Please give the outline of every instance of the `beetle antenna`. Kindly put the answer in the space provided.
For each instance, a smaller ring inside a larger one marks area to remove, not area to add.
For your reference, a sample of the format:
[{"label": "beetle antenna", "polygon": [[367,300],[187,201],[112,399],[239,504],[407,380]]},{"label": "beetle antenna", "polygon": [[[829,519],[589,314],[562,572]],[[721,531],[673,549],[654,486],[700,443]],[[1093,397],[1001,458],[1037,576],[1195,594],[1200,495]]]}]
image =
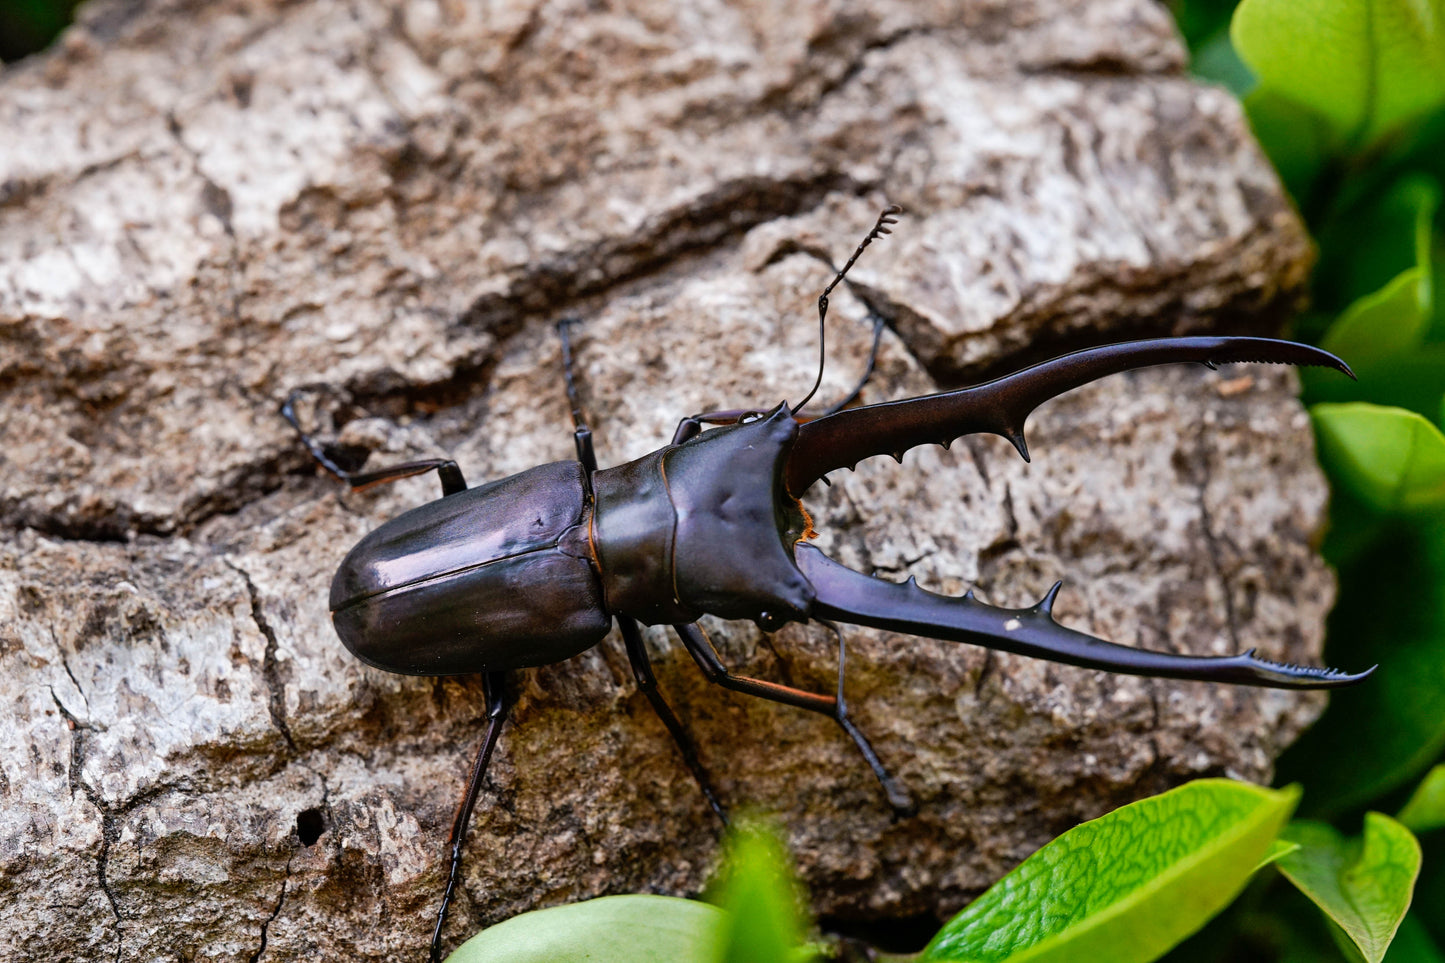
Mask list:
[{"label": "beetle antenna", "polygon": [[829,302],[829,294],[843,279],[865,249],[873,240],[891,233],[891,226],[897,223],[896,215],[902,213],[903,207],[896,205],[891,205],[881,212],[874,226],[842,268],[825,288],[818,298],[819,324],[819,365],[814,384],[801,403],[793,411],[794,415],[802,409],[820,388],[826,357],[825,340],[825,320]]}]

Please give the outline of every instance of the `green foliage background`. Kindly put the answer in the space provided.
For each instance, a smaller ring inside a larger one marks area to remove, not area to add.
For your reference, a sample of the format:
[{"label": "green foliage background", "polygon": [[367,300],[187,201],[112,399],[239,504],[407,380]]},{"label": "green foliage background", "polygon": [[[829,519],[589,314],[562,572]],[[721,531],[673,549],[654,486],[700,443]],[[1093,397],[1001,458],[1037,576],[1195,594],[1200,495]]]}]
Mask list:
[{"label": "green foliage background", "polygon": [[[1194,56],[1194,72],[1235,91],[1320,248],[1309,313],[1297,320],[1292,335],[1335,351],[1354,367],[1360,380],[1335,384],[1304,374],[1305,398],[1314,420],[1320,456],[1332,482],[1331,528],[1322,549],[1340,576],[1340,599],[1329,623],[1327,659],[1333,664],[1382,666],[1368,684],[1332,695],[1328,712],[1280,762],[1279,778],[1305,786],[1302,814],[1327,821],[1344,834],[1359,834],[1369,809],[1397,811],[1427,772],[1432,774],[1400,816],[1420,834],[1424,857],[1411,912],[1385,959],[1391,963],[1445,960],[1445,845],[1433,793],[1445,793],[1445,742],[1445,420],[1445,239],[1439,207],[1445,175],[1445,5],[1438,0],[1243,0],[1178,0],[1173,7]],[[1278,881],[1258,884],[1234,909],[1168,959],[1326,961],[1360,958],[1319,926],[1306,905]]]},{"label": "green foliage background", "polygon": [[0,62],[11,62],[43,48],[69,23],[79,0],[0,0]]}]

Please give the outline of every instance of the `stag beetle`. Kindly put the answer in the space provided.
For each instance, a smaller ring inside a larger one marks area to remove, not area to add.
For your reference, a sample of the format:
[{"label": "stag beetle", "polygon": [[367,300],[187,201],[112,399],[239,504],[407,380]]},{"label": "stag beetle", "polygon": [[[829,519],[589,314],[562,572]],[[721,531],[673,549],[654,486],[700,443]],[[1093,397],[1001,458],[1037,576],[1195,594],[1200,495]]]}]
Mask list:
[{"label": "stag beetle", "polygon": [[[842,566],[809,543],[813,524],[799,497],[828,473],[885,453],[900,461],[905,450],[978,432],[1002,435],[1029,461],[1023,430],[1026,417],[1043,401],[1106,375],[1169,362],[1267,362],[1331,367],[1353,378],[1348,365],[1327,352],[1297,343],[1253,337],[1186,337],[1137,341],[1078,351],[981,385],[847,409],[864,384],[816,419],[799,417],[821,381],[827,298],[870,242],[886,234],[902,209],[890,206],[819,297],[820,364],[814,387],[797,407],[706,412],[682,419],[669,446],[625,464],[600,470],[577,397],[567,320],[558,325],[578,459],[544,465],[470,489],[454,460],[417,461],[363,473],[346,470],[299,424],[293,391],[281,409],[318,463],[355,489],[436,470],[444,497],[404,513],[364,537],[343,560],[331,584],[330,607],[336,631],[347,648],[365,664],[396,673],[430,676],[482,673],[489,723],[449,836],[451,865],[429,952],[436,961],[446,912],[458,878],[463,836],[508,709],[505,681],[510,671],[562,661],[599,643],[617,622],[639,687],[667,727],[714,812],[725,817],[688,736],[658,691],[638,624],[671,625],[708,680],[726,688],[828,715],[854,740],[895,810],[909,812],[911,801],[849,718],[843,696],[844,646],[836,622],[988,647],[1079,666],[1129,674],[1300,689],[1346,686],[1370,674],[1268,662],[1251,651],[1228,657],[1195,657],[1125,647],[1064,627],[1051,616],[1060,581],[1032,608],[1008,609],[925,591],[914,582],[892,583]],[[833,632],[839,644],[838,692],[828,696],[729,673],[697,621],[703,615],[756,622],[766,632],[790,622],[819,622]],[[871,371],[882,325],[876,318]]]}]

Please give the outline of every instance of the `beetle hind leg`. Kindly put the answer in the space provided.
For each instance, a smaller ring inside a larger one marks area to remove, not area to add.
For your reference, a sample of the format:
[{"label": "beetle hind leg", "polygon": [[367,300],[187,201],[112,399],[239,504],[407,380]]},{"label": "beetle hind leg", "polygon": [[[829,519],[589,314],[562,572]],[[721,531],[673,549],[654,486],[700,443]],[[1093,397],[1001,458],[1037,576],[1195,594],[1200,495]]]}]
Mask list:
[{"label": "beetle hind leg", "polygon": [[1254,650],[1225,657],[1187,656],[1141,649],[1111,643],[1065,627],[1053,619],[1052,610],[1062,583],[1056,583],[1040,602],[1026,609],[1006,609],[979,602],[971,592],[959,599],[921,590],[912,579],[900,584],[875,578],[842,566],[811,545],[799,544],[795,552],[796,564],[816,589],[813,617],[831,619],[935,639],[973,644],[1082,667],[1135,675],[1295,689],[1333,688],[1359,682],[1374,669],[1351,675],[1337,670],[1279,663],[1256,657]]},{"label": "beetle hind leg", "polygon": [[405,463],[367,472],[360,472],[346,468],[339,464],[327,447],[319,442],[303,428],[295,411],[297,400],[317,385],[292,390],[280,410],[281,414],[295,430],[310,454],[326,471],[347,484],[353,492],[435,470],[438,474],[444,496],[467,490],[467,485],[457,463],[450,459],[429,459]]},{"label": "beetle hind leg", "polygon": [[484,692],[487,705],[488,728],[472,767],[466,791],[455,816],[448,843],[450,854],[448,878],[431,940],[428,960],[432,963],[438,963],[443,928],[451,901],[460,876],[462,846],[474,807],[509,708],[506,697],[506,672],[488,672],[483,675]]}]

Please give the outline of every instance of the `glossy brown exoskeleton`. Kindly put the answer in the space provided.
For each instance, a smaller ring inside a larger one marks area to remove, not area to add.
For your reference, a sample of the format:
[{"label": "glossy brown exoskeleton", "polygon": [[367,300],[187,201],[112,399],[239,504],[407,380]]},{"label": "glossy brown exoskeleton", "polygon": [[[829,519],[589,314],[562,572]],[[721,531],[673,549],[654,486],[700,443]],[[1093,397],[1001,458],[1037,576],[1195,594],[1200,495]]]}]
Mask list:
[{"label": "glossy brown exoskeleton", "polygon": [[[721,686],[832,716],[856,743],[897,810],[912,806],[845,712],[841,634],[837,695],[818,694],[727,672],[697,621],[702,615],[753,621],[769,631],[789,622],[851,623],[936,639],[964,642],[1111,672],[1287,688],[1325,688],[1355,683],[1369,674],[1273,663],[1248,652],[1226,657],[1196,657],[1124,647],[1063,627],[1051,615],[1059,584],[1030,609],[1006,609],[887,581],[845,568],[806,541],[812,524],[798,499],[825,474],[865,459],[981,432],[1003,435],[1028,459],[1023,430],[1026,417],[1043,401],[1109,374],[1164,363],[1268,362],[1350,369],[1331,354],[1302,344],[1250,337],[1192,337],[1138,341],[1078,351],[982,385],[846,410],[840,405],[810,421],[784,402],[767,411],[710,412],[683,419],[670,446],[625,464],[600,470],[576,398],[565,326],[560,326],[579,459],[545,465],[470,489],[454,461],[433,459],[366,473],[345,472],[310,436],[301,435],[321,464],[356,488],[437,470],[444,496],[389,521],[362,539],[343,560],[331,586],[330,605],[338,636],[359,659],[382,670],[415,675],[483,674],[490,722],[452,831],[450,875],[432,941],[433,960],[458,872],[462,837],[506,713],[505,676],[512,670],[558,662],[596,645],[618,623],[639,685],[667,726],[714,811],[723,813],[685,732],[658,693],[638,624],[670,624],[707,677]],[[897,209],[889,208],[819,299],[821,328],[829,294],[869,242],[885,232]],[[299,432],[293,396],[282,410]]]}]

